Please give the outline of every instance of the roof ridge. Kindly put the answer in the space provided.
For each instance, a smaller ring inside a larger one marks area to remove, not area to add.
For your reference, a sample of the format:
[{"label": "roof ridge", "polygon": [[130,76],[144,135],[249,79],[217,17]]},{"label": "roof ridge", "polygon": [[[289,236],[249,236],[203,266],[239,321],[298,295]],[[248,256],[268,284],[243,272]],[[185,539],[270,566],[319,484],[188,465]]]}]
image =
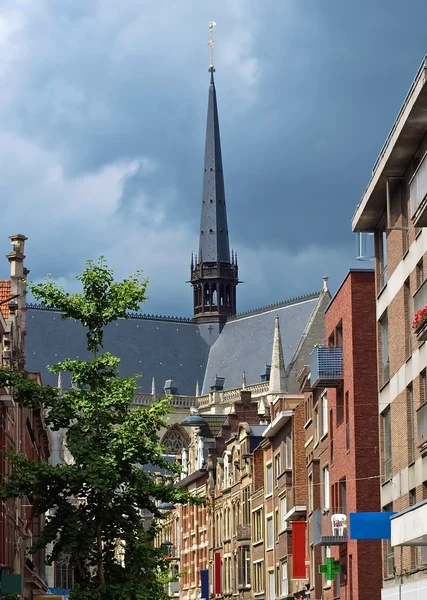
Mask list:
[{"label": "roof ridge", "polygon": [[[194,319],[186,317],[175,317],[163,315],[156,315],[137,313],[129,313],[129,318],[132,319],[148,320],[173,322],[180,323],[195,323]],[[28,303],[27,308],[36,310],[40,310],[56,312],[60,313],[61,311],[55,308],[45,307],[43,305],[34,303]]]},{"label": "roof ridge", "polygon": [[229,317],[228,322],[239,318],[245,316],[258,313],[275,308],[283,307],[292,305],[305,300],[318,298],[322,292],[318,290],[317,292],[309,293],[294,297],[290,299],[267,305],[239,313],[232,317]]}]

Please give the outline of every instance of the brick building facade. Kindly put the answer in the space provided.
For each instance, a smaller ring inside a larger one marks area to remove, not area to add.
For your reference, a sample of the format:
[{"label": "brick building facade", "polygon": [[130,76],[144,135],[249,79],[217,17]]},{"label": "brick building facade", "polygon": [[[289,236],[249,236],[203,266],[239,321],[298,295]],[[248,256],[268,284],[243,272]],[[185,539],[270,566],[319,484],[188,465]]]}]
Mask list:
[{"label": "brick building facade", "polygon": [[[33,543],[38,539],[44,523],[44,517],[34,517],[31,510],[31,498],[9,499],[0,503],[0,564],[3,573],[22,575],[22,598],[29,599],[36,593],[44,593],[47,589],[45,578],[45,561],[44,552],[31,553],[30,549]],[[9,368],[25,370],[26,297],[26,292],[24,280],[28,272],[24,267],[24,248],[26,237],[19,235],[10,236],[13,249],[9,256],[11,279],[0,281],[0,334],[1,346],[0,365]],[[1,389],[0,394],[0,449],[11,447],[15,452],[20,452],[35,461],[46,462],[49,457],[49,441],[44,425],[42,412],[20,407],[16,404],[9,389]],[[6,457],[2,456],[0,460],[0,472],[2,476],[7,476],[10,466]],[[38,375],[31,375],[38,379]]]},{"label": "brick building facade", "polygon": [[[379,599],[381,586],[381,544],[379,540],[360,541],[348,538],[349,513],[380,511],[377,387],[376,358],[375,281],[373,271],[351,270],[325,312],[326,345],[314,348],[311,369],[304,369],[300,376],[300,384],[306,395],[306,446],[308,501],[308,553],[310,560],[311,598],[327,600],[338,597],[344,600],[361,600],[367,597]],[[320,574],[318,569],[331,556],[341,565],[342,571],[333,581]]]}]

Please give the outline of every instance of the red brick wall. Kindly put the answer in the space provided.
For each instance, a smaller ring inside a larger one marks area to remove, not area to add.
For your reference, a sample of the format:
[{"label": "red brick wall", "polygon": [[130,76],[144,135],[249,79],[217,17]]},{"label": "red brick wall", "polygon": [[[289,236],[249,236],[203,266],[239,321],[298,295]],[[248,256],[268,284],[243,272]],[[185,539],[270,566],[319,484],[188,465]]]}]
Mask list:
[{"label": "red brick wall", "polygon": [[[330,465],[330,487],[346,477],[346,512],[380,511],[379,446],[376,351],[376,311],[375,278],[373,273],[352,271],[348,276],[325,314],[326,336],[330,335],[342,320],[343,340],[343,366],[344,370],[343,389],[344,398],[348,392],[348,414],[345,410],[344,420],[337,426],[336,413],[336,390],[328,390],[328,403],[333,412],[334,465]],[[347,546],[347,566],[352,556],[352,572],[347,578],[347,584],[341,587],[341,600],[350,600],[349,583],[352,579],[353,600],[379,599],[382,582],[381,567],[381,546],[379,541],[359,541],[349,540]],[[350,427],[350,451],[346,449],[346,422]],[[339,549],[333,549],[333,556],[339,559]],[[331,493],[331,507],[334,500]]]}]

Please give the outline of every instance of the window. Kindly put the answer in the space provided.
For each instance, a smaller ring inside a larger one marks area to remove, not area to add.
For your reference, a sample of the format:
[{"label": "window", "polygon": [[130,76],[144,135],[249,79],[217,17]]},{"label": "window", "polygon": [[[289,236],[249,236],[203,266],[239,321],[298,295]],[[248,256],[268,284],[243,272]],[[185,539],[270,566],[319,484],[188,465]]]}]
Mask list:
[{"label": "window", "polygon": [[323,497],[323,508],[325,509],[329,509],[330,505],[330,501],[329,480],[329,471],[328,466],[325,466],[322,471],[322,475]]},{"label": "window", "polygon": [[347,453],[350,452],[350,432],[349,411],[349,394],[348,390],[345,394],[345,407],[346,429],[346,449]]},{"label": "window", "polygon": [[423,259],[421,259],[417,265],[416,269],[417,275],[417,285],[418,289],[423,283],[424,281],[424,272]]},{"label": "window", "polygon": [[412,385],[408,386],[406,391],[407,409],[407,417],[408,439],[408,459],[409,463],[414,462],[415,458],[415,434],[414,411],[414,407],[413,390]]},{"label": "window", "polygon": [[250,524],[250,486],[246,486],[243,490],[242,492],[243,514],[243,524]]},{"label": "window", "polygon": [[[224,570],[225,574],[224,581],[224,591],[229,592],[233,591],[232,590],[232,568],[231,557],[224,557]],[[196,566],[196,562],[194,557],[194,566]]]},{"label": "window", "polygon": [[417,287],[421,287],[424,282],[424,266],[423,259],[421,259],[419,263],[417,265]]},{"label": "window", "polygon": [[343,385],[341,382],[338,387],[336,389],[336,414],[337,426],[343,422],[344,420],[344,394]]},{"label": "window", "polygon": [[269,600],[275,600],[275,576],[274,571],[269,571],[268,574],[268,596]]},{"label": "window", "polygon": [[264,577],[263,579],[264,568],[263,561],[259,561],[255,563],[254,564],[254,589],[255,593],[258,593],[264,591]]},{"label": "window", "polygon": [[251,582],[251,567],[250,550],[248,546],[246,546],[241,549],[242,550],[241,555],[241,560],[240,571],[239,584],[245,587],[250,586]]},{"label": "window", "polygon": [[59,558],[55,561],[54,566],[55,569],[54,578],[55,587],[63,589],[71,589],[74,583],[74,571],[72,566],[69,561],[69,555],[63,554],[65,553],[60,553]]},{"label": "window", "polygon": [[[389,539],[383,541],[383,550],[384,556],[383,560],[384,570],[384,577],[389,578],[394,576],[395,567],[394,556],[394,550],[391,544],[391,540]],[[389,504],[383,508],[383,512],[393,512],[393,504]]]},{"label": "window", "polygon": [[273,491],[273,470],[272,465],[271,463],[266,466],[266,493],[267,495],[271,495]]},{"label": "window", "polygon": [[314,420],[314,443],[318,442],[320,436],[319,425],[319,408],[317,403],[314,409],[314,416],[313,414]]},{"label": "window", "polygon": [[288,567],[287,562],[286,560],[281,562],[280,567],[280,595],[283,596],[287,596],[289,592],[288,589],[289,588],[288,581]]},{"label": "window", "polygon": [[267,517],[266,521],[267,539],[267,549],[269,549],[273,548],[273,530],[274,532],[273,525],[273,517],[272,516],[268,517]]},{"label": "window", "polygon": [[347,513],[346,500],[346,478],[344,478],[340,480],[339,484],[340,504],[340,509],[342,513],[342,514],[346,515]]},{"label": "window", "polygon": [[284,531],[287,527],[287,523],[285,519],[287,512],[287,498],[288,497],[284,496],[280,498],[280,531]]},{"label": "window", "polygon": [[322,437],[328,433],[328,407],[327,394],[328,393],[324,392],[321,397],[320,403],[321,405],[321,437]]},{"label": "window", "polygon": [[424,370],[420,372],[420,405],[424,404],[427,400],[426,390],[426,371],[424,368]]},{"label": "window", "polygon": [[388,322],[388,318],[387,311],[385,311],[380,319],[381,345],[382,369],[382,383],[383,385],[389,381],[389,339]]},{"label": "window", "polygon": [[387,234],[384,229],[383,231],[379,232],[379,284],[380,290],[386,285],[387,281]]},{"label": "window", "polygon": [[391,423],[390,406],[382,414],[383,443],[383,471],[385,480],[391,479],[392,475],[392,451],[391,428]]},{"label": "window", "polygon": [[411,355],[412,351],[412,322],[413,318],[411,302],[411,298],[410,283],[408,278],[404,285],[404,302],[406,314],[405,333],[405,338],[406,354],[407,358]]},{"label": "window", "polygon": [[308,477],[308,510],[310,514],[313,510],[313,477],[311,473]]},{"label": "window", "polygon": [[253,542],[257,542],[262,540],[263,538],[262,515],[262,509],[260,509],[253,512]]},{"label": "window", "polygon": [[291,470],[292,468],[292,439],[291,435],[287,435],[285,439],[284,444],[285,448],[284,457],[285,466],[284,464],[286,470]]},{"label": "window", "polygon": [[230,463],[229,465],[230,458],[230,454],[231,453],[227,452],[224,455],[224,461],[223,465],[224,473],[224,488],[228,488],[230,485],[231,474],[230,473]]},{"label": "window", "polygon": [[184,436],[179,428],[176,426],[168,430],[164,437],[162,441],[163,446],[166,448],[169,454],[176,455],[181,454],[188,444],[184,438]]},{"label": "window", "polygon": [[[276,479],[277,480],[281,474],[281,458],[280,451],[279,453],[275,455],[275,473]],[[277,485],[277,481],[276,481],[276,485]]]},{"label": "window", "polygon": [[335,333],[336,337],[336,346],[338,347],[342,347],[343,345],[343,329],[342,322],[341,322],[337,325]]}]

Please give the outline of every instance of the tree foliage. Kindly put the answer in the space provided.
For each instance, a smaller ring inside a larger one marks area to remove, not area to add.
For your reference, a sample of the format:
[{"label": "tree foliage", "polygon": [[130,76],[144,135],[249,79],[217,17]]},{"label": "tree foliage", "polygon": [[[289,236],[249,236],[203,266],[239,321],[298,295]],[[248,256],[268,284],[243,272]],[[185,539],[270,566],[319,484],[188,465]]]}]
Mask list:
[{"label": "tree foliage", "polygon": [[121,282],[115,282],[112,272],[102,258],[96,263],[88,262],[83,274],[78,277],[83,287],[82,293],[68,293],[48,278],[47,282],[29,286],[33,295],[43,306],[60,310],[64,319],[76,319],[87,329],[87,348],[92,354],[91,360],[66,359],[48,368],[54,373],[69,372],[73,386],[66,390],[40,385],[21,372],[0,369],[0,387],[12,386],[15,399],[22,406],[44,410],[46,425],[54,431],[66,430],[67,447],[73,458],[73,464],[50,465],[31,461],[24,455],[7,450],[12,467],[11,475],[0,481],[0,500],[26,496],[32,499],[32,510],[35,515],[48,514],[43,532],[34,549],[53,543],[53,549],[48,559],[51,564],[63,553],[69,556],[75,575],[75,584],[71,592],[71,600],[156,600],[164,597],[164,584],[168,576],[168,564],[162,557],[162,551],[152,545],[160,521],[156,518],[148,531],[141,518],[141,509],[147,509],[160,518],[157,501],[179,503],[198,502],[178,487],[161,484],[142,465],[155,465],[157,470],[180,471],[165,459],[158,435],[160,429],[167,424],[169,405],[168,399],[157,401],[147,408],[130,408],[137,388],[137,376],[122,378],[118,375],[119,359],[107,352],[102,353],[104,330],[107,325],[119,318],[127,318],[128,312],[137,310],[146,297],[147,280],[139,273]]}]

